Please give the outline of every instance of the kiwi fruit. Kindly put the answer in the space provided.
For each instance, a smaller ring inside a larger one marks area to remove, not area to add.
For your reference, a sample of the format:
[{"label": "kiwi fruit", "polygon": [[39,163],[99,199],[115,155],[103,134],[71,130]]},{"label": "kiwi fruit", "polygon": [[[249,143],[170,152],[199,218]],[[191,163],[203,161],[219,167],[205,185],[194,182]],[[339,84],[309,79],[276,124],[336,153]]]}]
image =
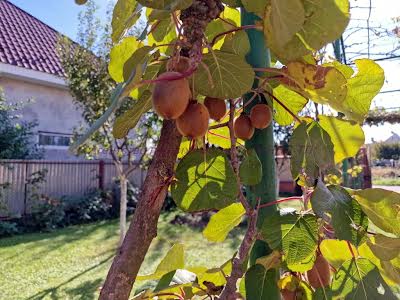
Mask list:
[{"label": "kiwi fruit", "polygon": [[179,72],[165,72],[158,77],[158,79],[166,79],[166,80],[157,82],[154,87],[152,98],[153,108],[157,114],[165,119],[176,119],[182,115],[188,105],[191,93],[188,81],[186,78],[184,78],[173,80],[167,80],[167,77],[182,76]]},{"label": "kiwi fruit", "polygon": [[310,284],[313,288],[316,288],[325,287],[329,285],[331,280],[330,273],[329,263],[327,261],[321,254],[318,254],[316,260],[312,269],[308,271],[307,272],[307,277]]},{"label": "kiwi fruit", "polygon": [[257,104],[251,109],[250,113],[250,117],[253,127],[254,127],[258,129],[263,129],[267,127],[271,124],[272,118],[272,113],[271,109],[268,105],[264,104]]},{"label": "kiwi fruit", "polygon": [[216,120],[214,121],[218,121],[224,117],[226,113],[227,108],[226,107],[225,101],[222,99],[214,98],[210,97],[206,97],[204,101],[204,104],[207,108],[209,112],[210,116],[210,118]]},{"label": "kiwi fruit", "polygon": [[168,61],[167,66],[167,70],[174,71],[181,73],[183,73],[189,70],[190,66],[190,62],[189,58],[182,56],[178,57],[174,57]]},{"label": "kiwi fruit", "polygon": [[250,118],[246,115],[243,114],[234,120],[234,132],[236,137],[241,139],[243,140],[247,140],[249,139],[253,136],[255,128],[252,125]]},{"label": "kiwi fruit", "polygon": [[296,300],[296,291],[291,291],[287,289],[283,289],[282,291],[281,289],[281,293],[283,300]]},{"label": "kiwi fruit", "polygon": [[87,0],[75,0],[75,3],[79,5],[83,5],[86,4]]},{"label": "kiwi fruit", "polygon": [[178,130],[182,135],[193,139],[197,138],[202,137],[207,133],[209,121],[210,117],[207,108],[203,104],[193,101],[191,101],[187,107],[185,111],[176,121],[176,125]]}]

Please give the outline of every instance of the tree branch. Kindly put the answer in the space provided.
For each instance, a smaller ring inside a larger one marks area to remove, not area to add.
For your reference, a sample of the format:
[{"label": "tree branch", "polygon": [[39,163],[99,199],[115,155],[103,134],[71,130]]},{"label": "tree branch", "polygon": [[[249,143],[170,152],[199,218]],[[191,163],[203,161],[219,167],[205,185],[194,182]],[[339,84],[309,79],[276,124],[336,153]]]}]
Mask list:
[{"label": "tree branch", "polygon": [[123,243],[112,264],[101,292],[99,300],[127,300],[129,296],[139,270],[152,241],[157,236],[157,224],[161,209],[168,190],[169,181],[165,179],[171,177],[174,171],[174,167],[181,142],[181,136],[176,129],[174,122],[164,120],[159,143],[156,149],[152,163],[149,169],[143,185],[141,197]]}]

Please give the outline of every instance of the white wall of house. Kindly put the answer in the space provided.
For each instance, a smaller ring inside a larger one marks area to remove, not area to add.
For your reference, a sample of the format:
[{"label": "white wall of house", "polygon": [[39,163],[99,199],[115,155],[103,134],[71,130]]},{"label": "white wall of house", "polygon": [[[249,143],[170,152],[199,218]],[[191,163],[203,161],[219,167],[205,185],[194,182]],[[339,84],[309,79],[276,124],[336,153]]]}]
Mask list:
[{"label": "white wall of house", "polygon": [[[58,77],[40,72],[27,70],[22,68],[14,67],[12,70],[8,69],[4,71],[0,67],[0,88],[2,88],[7,101],[14,102],[26,101],[31,98],[34,102],[25,106],[21,112],[23,116],[22,120],[31,121],[38,121],[37,134],[37,140],[39,143],[39,135],[42,135],[42,142],[49,139],[59,144],[62,139],[70,136],[74,127],[79,125],[81,121],[81,116],[73,103],[73,99],[64,80]],[[66,159],[79,159],[67,151],[69,147],[60,145],[44,145],[45,153],[45,159],[63,160]]]}]

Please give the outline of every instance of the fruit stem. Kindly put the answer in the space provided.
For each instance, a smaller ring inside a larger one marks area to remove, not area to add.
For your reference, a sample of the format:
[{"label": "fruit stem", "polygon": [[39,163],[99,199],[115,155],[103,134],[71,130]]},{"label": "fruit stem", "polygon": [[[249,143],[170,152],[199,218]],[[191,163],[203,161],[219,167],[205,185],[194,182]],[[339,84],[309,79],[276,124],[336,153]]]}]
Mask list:
[{"label": "fruit stem", "polygon": [[223,123],[217,124],[209,127],[209,130],[214,129],[215,129],[227,126],[229,125],[229,122],[225,122]]}]

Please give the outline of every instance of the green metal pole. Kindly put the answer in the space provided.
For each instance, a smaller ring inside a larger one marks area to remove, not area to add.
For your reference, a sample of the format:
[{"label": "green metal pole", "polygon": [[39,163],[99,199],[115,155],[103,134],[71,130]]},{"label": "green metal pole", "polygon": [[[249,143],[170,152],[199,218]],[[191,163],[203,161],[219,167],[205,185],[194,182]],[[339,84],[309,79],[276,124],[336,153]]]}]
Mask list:
[{"label": "green metal pole", "polygon": [[[253,138],[246,142],[246,149],[254,148],[262,164],[263,176],[261,182],[257,185],[253,187],[246,187],[246,193],[248,198],[254,206],[258,200],[263,204],[276,200],[276,185],[275,160],[273,132],[273,127],[272,125],[267,128],[262,130],[256,129]],[[254,29],[246,30],[250,41],[251,49],[246,58],[248,63],[254,67],[263,68],[270,66],[270,54],[268,49],[262,32]],[[250,263],[254,264],[256,259],[270,253],[271,251],[266,243],[262,241],[257,241],[253,248],[250,259]],[[261,20],[256,15],[247,12],[242,7],[241,12],[241,19],[242,25],[252,25]],[[260,211],[258,222],[260,226],[263,220],[276,211],[276,206],[264,208]],[[253,105],[257,104],[257,99],[244,109],[247,113],[250,111]],[[244,96],[244,102],[251,97],[251,94]],[[255,80],[254,87],[257,87],[259,81]],[[279,292],[275,293],[279,298]],[[269,298],[274,300],[274,297]]]}]

